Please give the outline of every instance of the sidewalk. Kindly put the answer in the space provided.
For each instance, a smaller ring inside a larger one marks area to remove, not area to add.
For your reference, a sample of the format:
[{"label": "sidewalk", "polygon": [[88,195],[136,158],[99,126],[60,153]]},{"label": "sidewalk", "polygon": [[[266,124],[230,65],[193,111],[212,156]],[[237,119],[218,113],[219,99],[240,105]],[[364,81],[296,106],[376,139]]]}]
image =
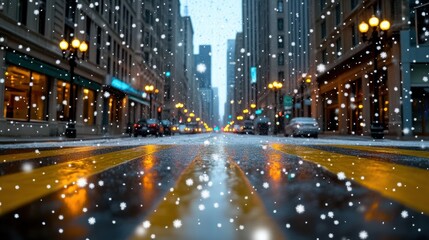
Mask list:
[{"label": "sidewalk", "polygon": [[6,137],[0,136],[0,145],[3,144],[27,143],[40,142],[53,142],[74,141],[95,140],[103,139],[124,138],[129,137],[129,135],[124,133],[123,134],[113,135],[109,134],[101,135],[80,135],[78,134],[76,138],[68,138],[64,136],[57,136],[35,137]]}]

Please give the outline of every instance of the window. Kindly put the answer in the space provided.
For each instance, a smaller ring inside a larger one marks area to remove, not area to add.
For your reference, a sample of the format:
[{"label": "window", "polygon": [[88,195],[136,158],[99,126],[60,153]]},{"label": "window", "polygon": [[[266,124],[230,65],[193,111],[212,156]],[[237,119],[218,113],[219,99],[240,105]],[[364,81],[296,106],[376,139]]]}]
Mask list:
[{"label": "window", "polygon": [[[351,8],[352,10],[356,8],[358,4],[358,0],[351,0]],[[394,5],[393,3],[392,5]]]},{"label": "window", "polygon": [[56,117],[57,121],[68,121],[70,114],[69,102],[70,94],[70,84],[66,82],[62,81],[57,81],[57,85],[56,87],[57,91],[56,108]]},{"label": "window", "polygon": [[359,42],[359,37],[356,25],[353,24],[351,27],[352,37],[352,45],[353,47],[357,45]]},{"label": "window", "polygon": [[19,22],[23,25],[27,25],[27,15],[28,1],[26,0],[19,0],[18,3],[18,22]]},{"label": "window", "polygon": [[278,74],[278,81],[283,82],[284,82],[285,78],[284,80],[285,77],[284,76],[284,71],[279,71]]},{"label": "window", "polygon": [[283,11],[283,0],[278,0],[277,5],[278,12],[282,13]]},{"label": "window", "polygon": [[46,0],[40,0],[39,3],[39,8],[38,25],[38,32],[43,35],[45,34],[46,15]]},{"label": "window", "polygon": [[284,48],[284,36],[283,35],[279,35],[278,38],[278,48]]},{"label": "window", "polygon": [[323,64],[327,64],[327,56],[328,58],[327,54],[327,50],[325,49],[323,49],[321,55],[322,62]]},{"label": "window", "polygon": [[341,50],[342,52],[342,42],[341,38],[338,38],[336,41],[336,57],[340,57],[342,53]]},{"label": "window", "polygon": [[278,31],[283,31],[284,29],[284,22],[283,18],[278,18],[277,24],[278,28]]},{"label": "window", "polygon": [[284,54],[282,53],[278,55],[278,64],[279,66],[283,66],[284,64]]},{"label": "window", "polygon": [[326,4],[326,0],[320,0],[320,11],[322,12]]},{"label": "window", "polygon": [[321,24],[321,35],[322,39],[326,38],[326,33],[327,35],[326,30],[326,22],[324,19]]},{"label": "window", "polygon": [[47,80],[46,76],[38,73],[28,71],[28,70],[15,66],[9,66],[5,74],[6,76],[5,86],[4,109],[4,116],[8,119],[13,119],[25,121],[35,120],[42,121],[47,119],[47,99],[48,97]]},{"label": "window", "polygon": [[342,16],[341,9],[341,5],[339,4],[338,3],[335,7],[335,21],[336,25],[339,25],[341,22],[341,14]]},{"label": "window", "polygon": [[83,120],[84,124],[90,125],[94,125],[95,123],[95,113],[96,101],[95,97],[96,95],[94,91],[93,90],[85,89],[84,88],[83,101]]},{"label": "window", "polygon": [[101,41],[102,37],[101,35],[102,35],[101,27],[98,26],[97,29],[97,34],[96,39],[97,43],[96,54],[96,64],[99,65],[100,65],[101,61],[101,56],[102,40]]}]

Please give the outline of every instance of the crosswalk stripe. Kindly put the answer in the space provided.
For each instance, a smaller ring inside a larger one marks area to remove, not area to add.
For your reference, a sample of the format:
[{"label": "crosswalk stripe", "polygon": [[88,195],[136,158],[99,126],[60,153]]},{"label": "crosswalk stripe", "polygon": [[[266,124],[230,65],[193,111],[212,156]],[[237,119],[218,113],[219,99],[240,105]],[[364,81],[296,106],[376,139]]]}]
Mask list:
[{"label": "crosswalk stripe", "polygon": [[331,145],[334,147],[344,148],[349,149],[365,151],[369,151],[373,152],[391,154],[403,155],[416,157],[427,158],[428,158],[429,161],[429,151],[412,150],[400,148],[391,148],[375,146],[368,146],[348,145]]},{"label": "crosswalk stripe", "polygon": [[35,169],[29,172],[24,172],[7,175],[0,177],[0,216],[19,207],[61,189],[65,189],[70,185],[78,184],[78,179],[85,179],[91,176],[131,160],[151,154],[169,147],[170,146],[163,146],[147,145],[125,150],[98,155],[49,166]]},{"label": "crosswalk stripe", "polygon": [[219,239],[256,239],[260,236],[264,239],[284,239],[283,234],[267,213],[262,201],[256,192],[253,192],[252,188],[245,175],[237,164],[230,159],[219,158],[215,156],[226,156],[226,154],[210,154],[211,159],[207,161],[207,154],[199,153],[178,179],[173,189],[169,192],[155,209],[136,229],[130,239],[149,239],[153,236],[157,239],[203,239],[208,236],[211,238],[215,236]]},{"label": "crosswalk stripe", "polygon": [[66,155],[95,150],[106,148],[107,147],[97,147],[89,146],[87,147],[65,148],[58,149],[54,150],[36,150],[33,152],[10,154],[0,155],[0,163],[4,163],[17,161],[38,158],[43,158],[60,155]]},{"label": "crosswalk stripe", "polygon": [[425,213],[429,215],[429,184],[429,175],[427,170],[420,169],[397,164],[378,161],[354,156],[335,153],[301,146],[277,144],[273,144],[272,148],[282,152],[300,157],[301,159],[319,164],[328,170],[336,174],[340,173],[344,173],[347,178],[355,181],[363,186],[380,193],[384,196],[397,201],[409,207]]}]

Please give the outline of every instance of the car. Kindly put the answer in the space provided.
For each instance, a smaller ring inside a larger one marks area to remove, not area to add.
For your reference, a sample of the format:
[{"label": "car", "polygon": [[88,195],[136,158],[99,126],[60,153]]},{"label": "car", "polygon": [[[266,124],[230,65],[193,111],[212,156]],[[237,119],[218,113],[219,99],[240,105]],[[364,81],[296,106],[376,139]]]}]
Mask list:
[{"label": "car", "polygon": [[295,137],[300,136],[304,136],[317,138],[320,130],[318,123],[315,118],[307,117],[295,117],[297,118],[292,118],[290,122],[285,126],[284,131],[284,135],[287,136],[291,136]]},{"label": "car", "polygon": [[180,129],[179,124],[173,124],[171,127],[172,136],[173,135],[177,133],[180,133]]},{"label": "car", "polygon": [[198,123],[194,122],[190,122],[186,124],[185,133],[191,134],[200,133],[201,133],[202,129],[199,127]]},{"label": "car", "polygon": [[251,120],[245,120],[242,124],[240,128],[240,133],[243,134],[252,134],[253,136],[254,132],[254,122]]},{"label": "car", "polygon": [[181,134],[186,134],[185,128],[186,130],[186,124],[181,123],[181,124],[178,125],[178,132]]},{"label": "car", "polygon": [[256,125],[256,129],[255,129],[257,134],[262,135],[268,135],[270,123],[268,118],[266,117],[260,117],[255,120]]},{"label": "car", "polygon": [[170,136],[174,134],[173,129],[174,125],[173,127],[172,121],[164,119],[166,120],[161,120],[161,123],[164,129],[164,135],[168,135]]},{"label": "car", "polygon": [[162,136],[164,132],[164,129],[162,125],[159,120],[155,119],[142,119],[135,123],[133,127],[134,133],[134,137],[136,137],[139,135],[145,137],[148,135]]}]

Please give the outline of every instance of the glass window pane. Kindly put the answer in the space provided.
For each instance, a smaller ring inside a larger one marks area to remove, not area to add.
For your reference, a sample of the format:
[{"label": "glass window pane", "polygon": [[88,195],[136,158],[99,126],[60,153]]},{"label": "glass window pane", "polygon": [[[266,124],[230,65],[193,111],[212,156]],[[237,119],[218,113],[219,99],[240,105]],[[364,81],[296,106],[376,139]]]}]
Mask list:
[{"label": "glass window pane", "polygon": [[32,75],[32,81],[30,82],[31,90],[31,94],[30,119],[33,120],[39,120],[41,121],[46,119],[47,117],[47,111],[46,113],[47,107],[48,92],[47,85],[47,79],[45,75],[42,75],[38,73],[33,72]]},{"label": "glass window pane", "polygon": [[28,114],[29,100],[28,98],[29,94],[30,76],[30,72],[24,69],[14,66],[9,66],[5,74],[6,78],[5,83],[4,111],[4,117],[8,119],[27,120],[28,118]]},{"label": "glass window pane", "polygon": [[69,117],[70,108],[69,108],[70,88],[70,84],[66,82],[62,81],[57,81],[57,92],[56,111],[57,121],[68,121]]}]

